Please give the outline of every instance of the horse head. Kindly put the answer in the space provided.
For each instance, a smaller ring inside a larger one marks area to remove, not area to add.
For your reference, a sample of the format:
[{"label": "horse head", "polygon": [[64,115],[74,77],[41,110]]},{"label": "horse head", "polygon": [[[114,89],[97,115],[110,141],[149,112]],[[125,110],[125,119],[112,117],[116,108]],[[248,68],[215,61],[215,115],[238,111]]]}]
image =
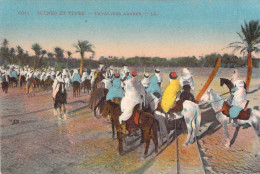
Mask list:
[{"label": "horse head", "polygon": [[224,79],[222,78],[220,78],[220,86],[223,86],[224,84]]},{"label": "horse head", "polygon": [[200,101],[202,103],[206,102],[210,102],[210,90],[207,90],[201,98]]},{"label": "horse head", "polygon": [[105,102],[105,105],[101,114],[103,118],[104,117],[107,117],[109,115],[111,106],[111,101],[109,100]]}]

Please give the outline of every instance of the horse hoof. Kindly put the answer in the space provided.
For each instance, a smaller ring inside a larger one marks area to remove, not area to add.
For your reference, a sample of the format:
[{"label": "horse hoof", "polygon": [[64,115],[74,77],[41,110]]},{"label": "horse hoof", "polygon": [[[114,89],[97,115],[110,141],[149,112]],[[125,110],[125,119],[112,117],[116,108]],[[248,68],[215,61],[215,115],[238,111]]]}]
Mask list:
[{"label": "horse hoof", "polygon": [[139,159],[142,161],[144,161],[146,157],[144,156],[143,156]]},{"label": "horse hoof", "polygon": [[185,143],[184,142],[183,147],[187,147],[188,145],[188,143]]}]

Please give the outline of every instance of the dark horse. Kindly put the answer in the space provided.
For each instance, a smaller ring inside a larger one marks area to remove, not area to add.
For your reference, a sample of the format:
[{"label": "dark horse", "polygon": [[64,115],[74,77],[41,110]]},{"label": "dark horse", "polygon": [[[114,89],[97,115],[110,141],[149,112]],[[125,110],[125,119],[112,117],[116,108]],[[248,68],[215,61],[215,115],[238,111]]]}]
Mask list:
[{"label": "dark horse", "polygon": [[52,88],[52,86],[53,82],[54,82],[50,76],[48,76],[47,79],[43,80],[42,81],[42,85],[44,89],[48,90]]},{"label": "dark horse", "polygon": [[87,93],[89,94],[91,89],[91,83],[89,79],[85,79],[82,83],[81,89],[84,88],[84,94],[86,89],[87,89]]},{"label": "dark horse", "polygon": [[[157,155],[158,151],[158,143],[157,132],[158,128],[157,123],[155,118],[152,114],[138,110],[139,105],[138,107],[135,107],[133,113],[135,122],[137,122],[139,127],[141,130],[143,139],[144,139],[145,144],[145,148],[144,157],[148,156],[147,155],[150,143],[150,141],[151,137],[155,145],[155,152]],[[118,146],[119,154],[122,154],[123,150],[123,140],[124,134],[122,133],[122,129],[120,124],[119,121],[119,116],[121,115],[121,111],[120,104],[117,104],[111,101],[106,101],[104,109],[101,116],[105,117],[109,114],[112,124],[112,130],[114,135],[114,128],[115,126],[117,132]]]},{"label": "dark horse", "polygon": [[94,81],[92,86],[92,90],[96,90],[94,89],[98,88],[99,83],[104,79],[104,77],[102,73],[103,72],[97,72],[97,76]]},{"label": "dark horse", "polygon": [[59,89],[54,100],[54,105],[55,113],[57,113],[57,109],[59,108],[59,115],[58,113],[59,119],[62,115],[62,111],[63,112],[63,116],[65,117],[63,117],[66,121],[66,110],[65,105],[67,102],[67,93],[65,87],[65,83],[59,82],[58,85],[59,85],[58,87]]},{"label": "dark horse", "polygon": [[7,94],[8,90],[9,84],[6,78],[6,76],[3,76],[1,77],[2,79],[1,78],[2,82],[1,84],[2,86],[1,85],[3,93]]},{"label": "dark horse", "polygon": [[76,97],[80,95],[80,82],[76,81],[75,80],[72,84],[73,92],[73,97]]},{"label": "dark horse", "polygon": [[8,76],[9,81],[9,85],[12,87],[17,87],[18,81],[15,77],[12,77]]},{"label": "dark horse", "polygon": [[99,88],[95,89],[95,90],[91,92],[90,97],[90,107],[94,112],[94,116],[97,117],[97,111],[98,109],[100,114],[102,112],[105,105],[106,98],[107,92],[108,94],[108,89],[104,88]]},{"label": "dark horse", "polygon": [[[234,86],[234,85],[229,79],[221,78],[220,79],[220,86],[223,86],[225,84],[228,88],[231,95],[231,90]],[[244,87],[246,90],[246,85],[244,82]]]},{"label": "dark horse", "polygon": [[22,85],[25,84],[26,84],[26,79],[25,75],[20,75],[20,87],[24,86]]}]

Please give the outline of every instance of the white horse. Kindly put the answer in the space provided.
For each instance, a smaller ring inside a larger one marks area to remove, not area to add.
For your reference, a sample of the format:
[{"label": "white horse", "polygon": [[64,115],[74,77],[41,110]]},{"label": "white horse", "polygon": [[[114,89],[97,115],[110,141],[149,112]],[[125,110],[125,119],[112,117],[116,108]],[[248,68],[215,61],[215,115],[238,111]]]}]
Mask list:
[{"label": "white horse", "polygon": [[[184,117],[186,124],[188,132],[188,137],[187,135],[186,142],[182,145],[185,146],[186,146],[195,142],[196,137],[197,137],[200,126],[201,120],[201,112],[199,106],[195,103],[191,101],[187,100],[186,99],[183,103],[183,109],[182,111],[178,113],[174,113],[175,117],[174,119],[179,119],[183,117]],[[164,116],[164,114],[158,111],[155,111],[155,114],[157,118],[159,115]],[[167,136],[169,135],[165,135],[168,140]]]},{"label": "white horse", "polygon": [[[228,126],[229,118],[221,112],[218,111],[221,111],[224,101],[213,89],[209,90],[203,95],[203,96],[200,101],[203,102],[209,102],[216,113],[216,117],[219,122],[221,123],[224,128],[224,133],[226,137],[226,141],[225,145],[226,147],[230,147],[230,141],[229,134],[227,126]],[[255,132],[258,137],[259,144],[260,142],[260,113],[258,110],[252,109],[251,110],[251,114],[249,119],[247,120],[241,120],[237,119],[238,125],[241,126],[247,123],[254,128]]]}]

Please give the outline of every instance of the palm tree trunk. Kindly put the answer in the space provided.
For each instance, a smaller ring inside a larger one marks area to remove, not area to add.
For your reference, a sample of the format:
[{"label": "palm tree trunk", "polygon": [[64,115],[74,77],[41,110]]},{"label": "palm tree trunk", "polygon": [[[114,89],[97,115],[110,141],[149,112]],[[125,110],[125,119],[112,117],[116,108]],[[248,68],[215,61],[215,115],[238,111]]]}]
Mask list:
[{"label": "palm tree trunk", "polygon": [[252,67],[253,69],[252,64],[252,56],[250,51],[248,54],[248,65],[247,74],[246,83],[247,93],[249,91],[249,87],[251,79],[252,73]]},{"label": "palm tree trunk", "polygon": [[221,64],[221,58],[218,58],[218,59],[212,72],[207,81],[199,93],[196,98],[196,102],[198,102],[205,92],[214,78]]},{"label": "palm tree trunk", "polygon": [[84,62],[84,57],[85,56],[81,55],[81,59],[80,70],[80,75],[82,75],[83,66]]}]

